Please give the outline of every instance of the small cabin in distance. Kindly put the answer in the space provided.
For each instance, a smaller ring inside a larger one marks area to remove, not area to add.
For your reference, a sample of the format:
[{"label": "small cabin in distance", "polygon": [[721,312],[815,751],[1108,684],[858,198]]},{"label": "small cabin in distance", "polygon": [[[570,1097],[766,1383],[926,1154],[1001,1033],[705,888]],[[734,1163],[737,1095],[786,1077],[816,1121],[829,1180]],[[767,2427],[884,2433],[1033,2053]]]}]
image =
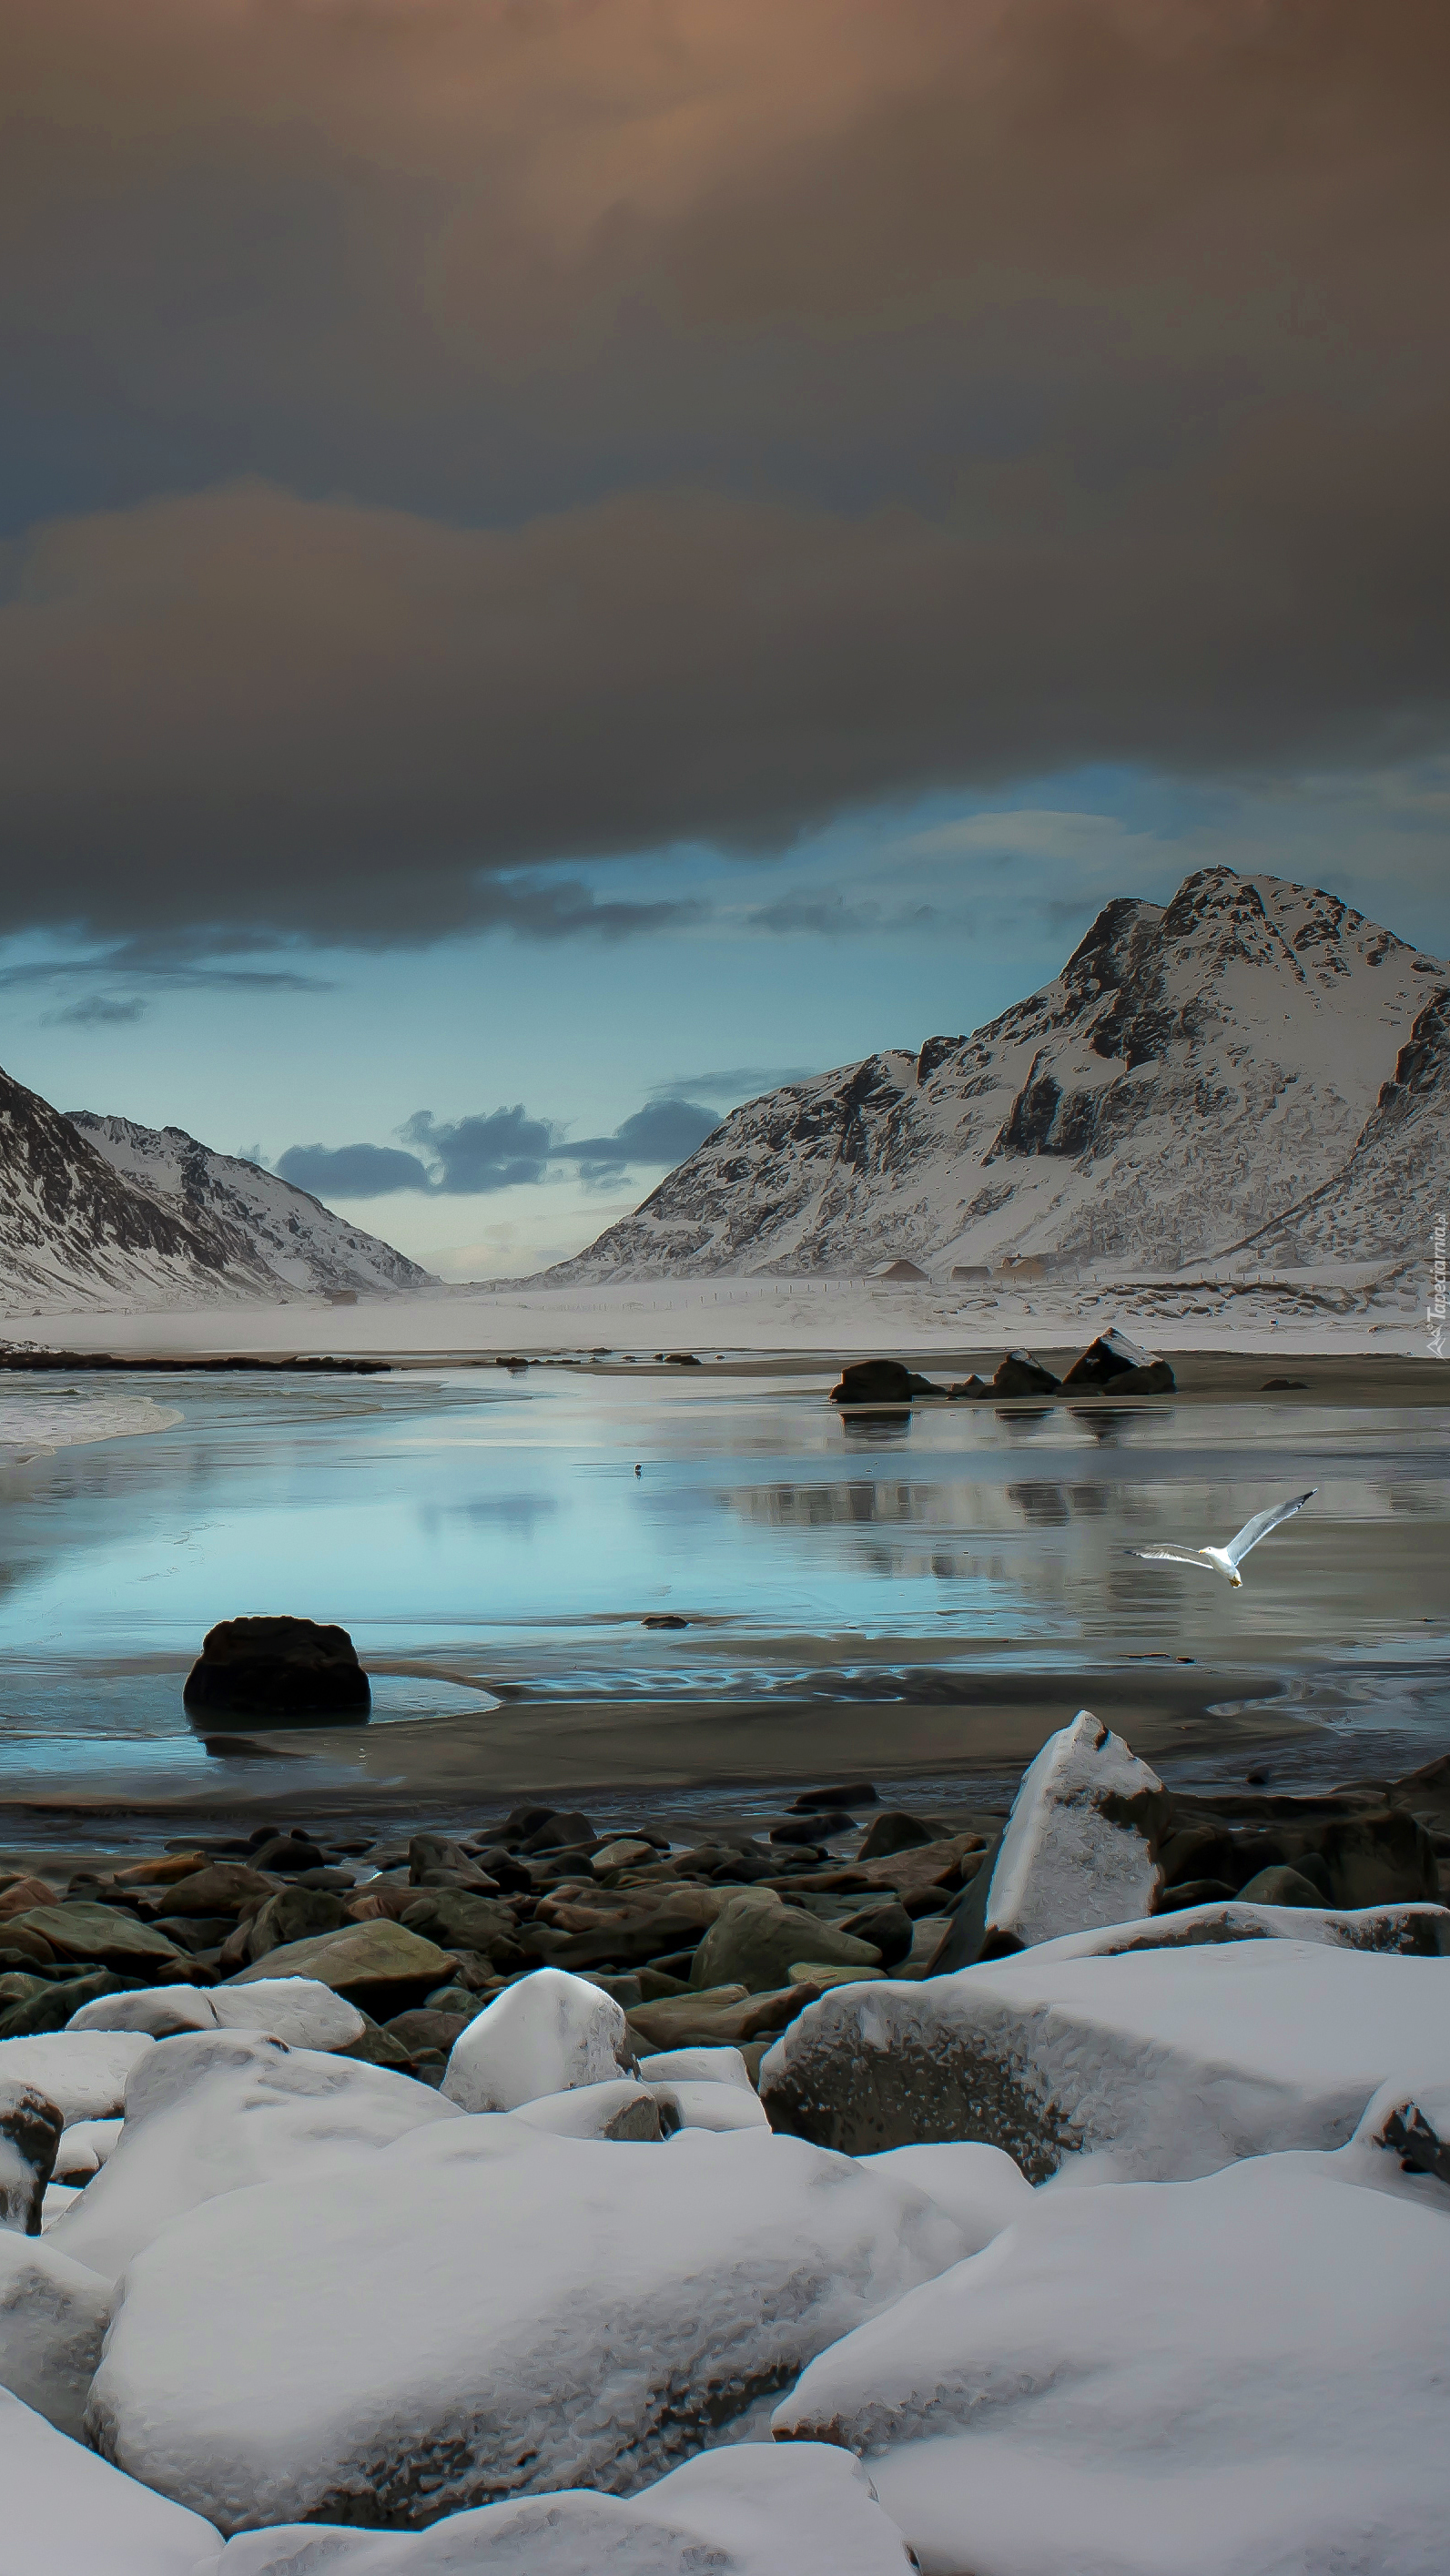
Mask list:
[{"label": "small cabin in distance", "polygon": [[890,1282],[911,1282],[929,1284],[929,1274],[909,1259],[901,1257],[891,1262],[874,1268],[870,1274],[872,1279]]}]

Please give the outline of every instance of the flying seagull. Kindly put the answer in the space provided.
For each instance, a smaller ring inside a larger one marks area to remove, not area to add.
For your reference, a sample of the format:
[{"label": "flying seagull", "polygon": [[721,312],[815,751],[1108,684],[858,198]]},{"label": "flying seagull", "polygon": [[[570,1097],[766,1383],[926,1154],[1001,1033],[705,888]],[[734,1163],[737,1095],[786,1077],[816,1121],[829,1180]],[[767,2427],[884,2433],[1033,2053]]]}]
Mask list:
[{"label": "flying seagull", "polygon": [[1207,1546],[1196,1551],[1167,1544],[1125,1551],[1147,1561],[1161,1561],[1222,1573],[1234,1588],[1243,1588],[1239,1567],[1245,1557],[1270,1532],[1302,1509],[1319,1489],[1314,1488],[1286,1502],[1268,1508],[1252,1517],[1224,1547]]}]

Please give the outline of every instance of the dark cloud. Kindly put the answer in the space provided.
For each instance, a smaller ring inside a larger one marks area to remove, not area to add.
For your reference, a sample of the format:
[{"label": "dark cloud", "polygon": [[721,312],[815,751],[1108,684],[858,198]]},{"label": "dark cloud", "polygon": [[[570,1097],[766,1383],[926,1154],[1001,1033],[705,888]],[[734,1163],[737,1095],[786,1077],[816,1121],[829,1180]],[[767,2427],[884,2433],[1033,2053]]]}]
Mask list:
[{"label": "dark cloud", "polygon": [[429,938],[468,927],[609,938],[680,922],[678,907],[613,904],[541,870],[680,844],[771,851],[851,805],[1105,760],[1200,772],[1396,756],[1441,738],[1450,708],[1446,477],[1450,344],[1437,325],[1450,237],[1450,15],[1429,0],[1019,0],[1002,12],[937,0],[611,0],[318,8],[312,0],[49,0],[0,12],[0,486],[16,497],[0,569],[0,928],[219,926],[341,942]]},{"label": "dark cloud", "polygon": [[624,1120],[612,1137],[562,1140],[552,1148],[553,1153],[619,1169],[632,1160],[673,1166],[687,1157],[720,1122],[715,1112],[694,1101],[678,1097],[653,1100],[644,1108]]},{"label": "dark cloud", "polygon": [[111,1027],[137,1023],[145,1016],[148,1005],[140,996],[120,997],[92,993],[73,1003],[42,1015],[44,1025],[66,1025],[82,1027]]},{"label": "dark cloud", "polygon": [[469,1116],[451,1124],[438,1122],[426,1110],[415,1113],[399,1132],[435,1166],[427,1185],[441,1194],[486,1194],[518,1184],[542,1181],[556,1132],[550,1122],[529,1118],[520,1103],[491,1113]]},{"label": "dark cloud", "polygon": [[416,1153],[365,1143],[333,1150],[319,1145],[290,1147],[274,1166],[281,1176],[316,1194],[364,1199],[418,1188],[435,1195],[480,1195],[544,1181],[551,1162],[574,1162],[584,1183],[598,1187],[621,1179],[632,1161],[671,1167],[685,1159],[719,1123],[713,1111],[684,1099],[656,1100],[624,1121],[613,1135],[569,1140],[553,1122],[529,1117],[522,1103],[444,1123],[425,1110],[414,1113],[398,1132]]},{"label": "dark cloud", "polygon": [[278,1160],[274,1168],[283,1179],[319,1198],[371,1198],[414,1189],[426,1190],[431,1186],[427,1169],[418,1157],[403,1151],[368,1143],[362,1143],[331,1149],[320,1144],[290,1147]]}]

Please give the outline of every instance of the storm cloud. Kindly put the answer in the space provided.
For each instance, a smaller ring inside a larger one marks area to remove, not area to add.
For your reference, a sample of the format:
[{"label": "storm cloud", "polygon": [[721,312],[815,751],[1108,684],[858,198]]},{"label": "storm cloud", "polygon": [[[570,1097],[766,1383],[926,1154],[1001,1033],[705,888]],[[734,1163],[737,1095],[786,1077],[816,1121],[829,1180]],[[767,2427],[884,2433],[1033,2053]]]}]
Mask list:
[{"label": "storm cloud", "polygon": [[1097,761],[1200,774],[1402,757],[1445,738],[1450,347],[1438,323],[1450,230],[1450,17],[1424,0],[1016,0],[990,11],[947,0],[636,0],[314,5],[10,0],[0,20],[0,353],[12,399],[0,456],[13,515],[0,562],[0,929],[209,929],[362,944],[492,927],[548,938],[689,926],[690,900],[614,904],[580,872],[594,859],[696,847],[769,853],[853,807]]},{"label": "storm cloud", "polygon": [[684,1099],[659,1099],[624,1120],[612,1135],[571,1139],[555,1122],[531,1117],[521,1104],[441,1122],[429,1111],[417,1111],[398,1132],[416,1152],[366,1143],[337,1148],[315,1145],[290,1147],[275,1163],[280,1176],[318,1196],[367,1199],[416,1190],[439,1196],[475,1196],[544,1181],[551,1162],[574,1162],[585,1180],[619,1176],[631,1162],[670,1168],[686,1158],[719,1123],[714,1111]]}]

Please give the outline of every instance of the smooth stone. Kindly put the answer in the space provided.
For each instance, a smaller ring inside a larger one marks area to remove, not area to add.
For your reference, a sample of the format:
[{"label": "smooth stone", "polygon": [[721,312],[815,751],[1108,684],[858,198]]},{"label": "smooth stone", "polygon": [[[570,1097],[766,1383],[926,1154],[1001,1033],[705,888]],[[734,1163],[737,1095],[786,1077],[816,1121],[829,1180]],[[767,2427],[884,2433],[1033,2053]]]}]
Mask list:
[{"label": "smooth stone", "polygon": [[932,1844],[943,1838],[940,1829],[905,1811],[884,1809],[872,1822],[856,1857],[862,1863],[893,1856],[898,1853]]},{"label": "smooth stone", "polygon": [[711,1926],[696,1951],[690,1979],[697,1991],[729,1982],[740,1982],[753,1992],[776,1990],[788,1980],[792,1962],[803,1957],[841,1967],[878,1967],[881,1953],[875,1946],[832,1930],[804,1911],[784,1903],[764,1903],[751,1893],[731,1901]]},{"label": "smooth stone", "polygon": [[37,1908],[19,1918],[19,1923],[42,1936],[58,1959],[89,1963],[115,1970],[137,1970],[158,1981],[165,1970],[186,1966],[186,1956],[172,1942],[125,1911],[102,1904],[82,1901]]},{"label": "smooth stone", "polygon": [[1261,1871],[1239,1891],[1240,1901],[1266,1905],[1303,1907],[1321,1910],[1325,1901],[1321,1890],[1298,1869],[1290,1866],[1272,1866]]},{"label": "smooth stone", "polygon": [[454,2044],[443,2086],[447,2098],[472,2113],[509,2111],[530,2100],[634,2074],[636,2056],[624,2010],[607,1994],[566,1972],[545,1967],[507,1987],[476,2016]]},{"label": "smooth stone", "polygon": [[339,1893],[293,1888],[268,1893],[265,1901],[253,1917],[245,1937],[249,1964],[255,1965],[273,1951],[346,1928],[354,1921]]},{"label": "smooth stone", "polygon": [[297,1976],[314,1979],[383,2020],[447,1980],[455,1965],[452,1954],[400,1924],[380,1920],[356,1924],[279,1946],[229,1980],[221,1991],[234,1991],[260,1980]]},{"label": "smooth stone", "polygon": [[366,1717],[370,1709],[370,1689],[346,1630],[338,1626],[282,1617],[231,1620],[214,1626],[204,1640],[202,1654],[187,1678],[183,1694],[188,1710],[221,1720],[238,1716],[259,1724],[269,1717]]},{"label": "smooth stone", "polygon": [[534,2099],[517,2107],[511,2116],[552,2134],[617,2143],[654,2143],[662,2141],[663,2133],[657,2090],[627,2078],[593,2083]]},{"label": "smooth stone", "polygon": [[132,2072],[155,2046],[151,2037],[136,2031],[66,2031],[0,2041],[0,2084],[32,2085],[55,2106],[65,2127],[81,2120],[113,2118],[123,2113],[126,2085]]},{"label": "smooth stone", "polygon": [[848,1916],[838,1923],[837,1929],[846,1936],[864,1941],[877,1947],[883,1967],[889,1972],[911,1955],[915,1938],[915,1924],[898,1901],[872,1906]]},{"label": "smooth stone", "polygon": [[235,1862],[213,1862],[162,1888],[163,1910],[169,1915],[230,1916],[234,1918],[249,1899],[265,1900],[274,1894],[273,1885],[255,1867]]}]

